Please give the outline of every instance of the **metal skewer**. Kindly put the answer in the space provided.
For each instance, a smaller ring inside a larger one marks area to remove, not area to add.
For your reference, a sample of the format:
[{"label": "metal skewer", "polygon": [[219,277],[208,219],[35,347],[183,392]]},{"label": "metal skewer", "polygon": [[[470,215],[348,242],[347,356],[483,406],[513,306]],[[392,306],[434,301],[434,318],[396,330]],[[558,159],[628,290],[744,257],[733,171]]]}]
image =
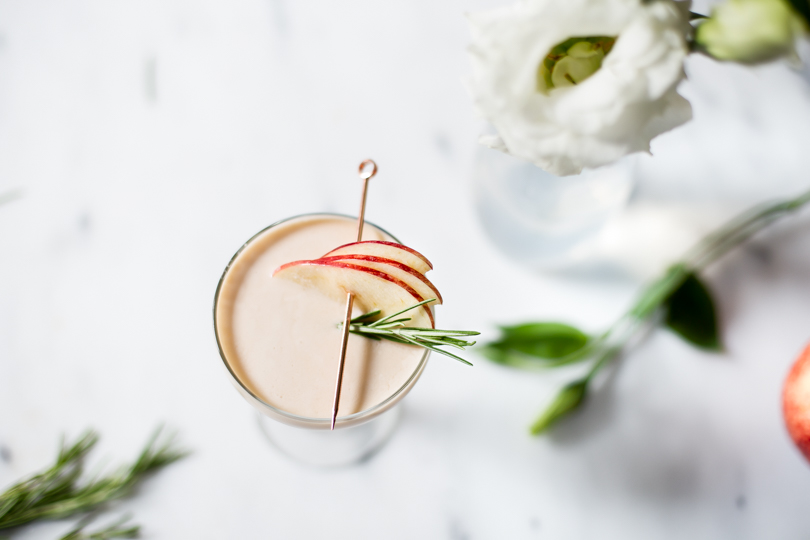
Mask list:
[{"label": "metal skewer", "polygon": [[[348,292],[347,297],[345,314],[343,324],[339,361],[333,405],[331,417],[331,425],[330,429],[334,431],[339,405],[346,352],[348,343],[349,329],[351,322],[351,316],[354,297],[353,293]],[[358,223],[357,242],[361,242],[362,238],[368,181],[371,178],[377,173],[377,164],[372,160],[369,159],[362,162],[359,167],[359,173],[360,177],[363,181],[360,210],[358,217]]]}]

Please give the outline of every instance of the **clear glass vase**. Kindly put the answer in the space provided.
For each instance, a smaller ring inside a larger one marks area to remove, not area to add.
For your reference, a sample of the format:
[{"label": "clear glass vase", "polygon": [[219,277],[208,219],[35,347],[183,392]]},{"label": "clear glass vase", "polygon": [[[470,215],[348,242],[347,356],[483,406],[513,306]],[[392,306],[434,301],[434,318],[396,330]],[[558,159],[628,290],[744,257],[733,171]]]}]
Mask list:
[{"label": "clear glass vase", "polygon": [[599,234],[612,217],[624,208],[632,192],[634,184],[635,157],[629,156],[611,165],[594,169],[586,169],[579,175],[564,177],[555,176],[528,162],[483,146],[477,152],[473,177],[475,203],[484,231],[499,250],[513,260],[531,268],[546,269],[561,268],[586,259]]}]

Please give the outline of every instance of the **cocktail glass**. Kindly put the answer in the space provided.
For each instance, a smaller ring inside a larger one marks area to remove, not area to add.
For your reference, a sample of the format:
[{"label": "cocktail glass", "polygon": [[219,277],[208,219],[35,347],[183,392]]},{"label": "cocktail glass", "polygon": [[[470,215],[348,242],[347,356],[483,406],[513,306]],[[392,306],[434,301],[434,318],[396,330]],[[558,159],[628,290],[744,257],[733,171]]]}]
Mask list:
[{"label": "cocktail glass", "polygon": [[[275,223],[255,234],[234,254],[223,273],[216,290],[213,309],[215,334],[220,354],[231,380],[244,399],[258,411],[258,419],[261,429],[273,445],[284,454],[301,463],[318,466],[336,466],[347,465],[361,461],[371,456],[387,441],[397,424],[400,415],[399,402],[412,388],[425,368],[430,351],[425,350],[414,370],[401,386],[381,402],[364,410],[344,416],[338,416],[334,431],[330,431],[330,418],[324,416],[319,418],[303,416],[291,413],[268,403],[259,396],[242,380],[228,358],[235,353],[222,343],[220,328],[220,318],[230,316],[220,301],[222,289],[231,269],[240,256],[254,241],[273,228],[294,221],[321,217],[344,219],[354,222],[356,218],[340,214],[319,213],[298,215]],[[397,242],[395,237],[383,229],[371,223],[367,223]]]}]

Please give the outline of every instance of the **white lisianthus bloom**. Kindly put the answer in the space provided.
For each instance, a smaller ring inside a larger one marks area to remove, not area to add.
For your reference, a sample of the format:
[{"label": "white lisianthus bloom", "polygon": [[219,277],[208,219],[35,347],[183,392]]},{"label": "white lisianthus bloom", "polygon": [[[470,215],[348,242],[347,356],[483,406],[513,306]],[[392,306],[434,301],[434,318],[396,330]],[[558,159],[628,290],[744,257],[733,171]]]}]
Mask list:
[{"label": "white lisianthus bloom", "polygon": [[551,173],[562,176],[580,173],[583,167],[596,167],[610,163],[630,153],[648,151],[651,139],[691,119],[691,105],[675,91],[683,76],[683,61],[688,52],[686,37],[691,30],[689,23],[689,3],[665,0],[524,0],[517,5],[469,15],[472,34],[471,54],[473,66],[473,76],[469,86],[478,110],[494,127],[499,135],[480,138],[482,143],[530,161]]}]

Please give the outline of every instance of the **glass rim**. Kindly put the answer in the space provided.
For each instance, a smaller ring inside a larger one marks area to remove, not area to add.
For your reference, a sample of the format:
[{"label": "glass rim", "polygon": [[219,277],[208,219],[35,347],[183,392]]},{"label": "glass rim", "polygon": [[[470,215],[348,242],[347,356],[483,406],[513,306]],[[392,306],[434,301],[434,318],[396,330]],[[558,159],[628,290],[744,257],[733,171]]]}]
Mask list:
[{"label": "glass rim", "polygon": [[[329,427],[332,418],[324,417],[320,418],[297,415],[279,408],[268,403],[254,393],[237,375],[231,367],[227,359],[220,340],[217,322],[217,308],[223,283],[234,262],[245,249],[255,240],[265,232],[281,224],[300,218],[321,216],[346,218],[355,221],[356,217],[344,214],[325,212],[315,212],[295,215],[277,221],[260,230],[243,243],[231,258],[223,271],[216,288],[213,306],[213,314],[214,332],[220,357],[232,378],[238,385],[240,389],[261,405],[276,414],[296,424],[302,424],[314,427]],[[336,428],[344,424],[354,425],[370,419],[387,410],[389,405],[404,392],[408,390],[424,369],[430,353],[426,348],[419,363],[405,382],[393,393],[386,399],[370,408],[345,416],[339,416],[336,420]],[[390,237],[397,243],[402,244],[394,235],[370,221],[364,221]]]}]

